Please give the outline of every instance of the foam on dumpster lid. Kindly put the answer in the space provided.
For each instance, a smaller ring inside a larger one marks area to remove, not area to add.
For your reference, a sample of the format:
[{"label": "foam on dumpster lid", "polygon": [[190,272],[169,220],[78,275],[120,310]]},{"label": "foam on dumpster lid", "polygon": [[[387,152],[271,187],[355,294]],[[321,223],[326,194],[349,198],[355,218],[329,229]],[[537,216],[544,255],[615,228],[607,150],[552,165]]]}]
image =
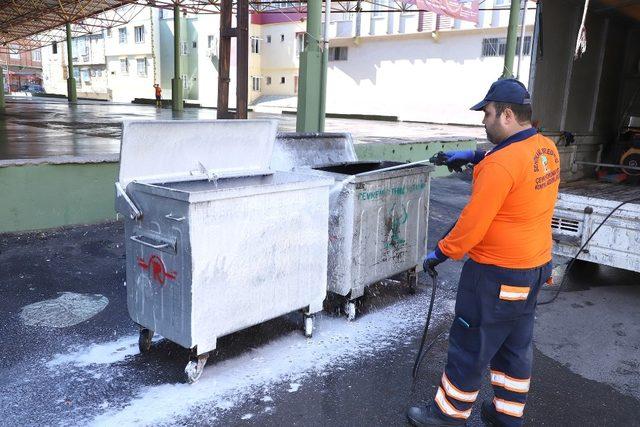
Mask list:
[{"label": "foam on dumpster lid", "polygon": [[354,149],[352,137],[349,133],[279,133],[276,138],[271,163],[271,169],[284,171],[288,171],[300,166],[314,166],[357,161],[357,156]]},{"label": "foam on dumpster lid", "polygon": [[178,121],[124,121],[123,127],[120,162],[119,181],[124,189],[131,181],[158,182],[167,182],[194,179],[209,173],[219,177],[230,176],[245,176],[263,173],[269,169],[277,127],[277,120],[180,120]]}]

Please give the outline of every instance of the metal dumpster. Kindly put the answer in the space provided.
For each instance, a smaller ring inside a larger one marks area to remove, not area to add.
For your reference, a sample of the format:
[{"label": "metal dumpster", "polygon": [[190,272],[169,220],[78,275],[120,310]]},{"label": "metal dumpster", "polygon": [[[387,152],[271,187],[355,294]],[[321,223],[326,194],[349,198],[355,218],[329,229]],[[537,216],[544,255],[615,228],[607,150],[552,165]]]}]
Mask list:
[{"label": "metal dumpster", "polygon": [[310,336],[313,328],[313,314],[321,310],[326,294],[327,261],[328,197],[331,180],[290,172],[274,172],[269,169],[277,122],[264,120],[221,120],[217,121],[145,121],[125,122],[123,126],[119,180],[116,184],[116,210],[125,216],[127,304],[130,316],[140,327],[140,350],[149,350],[154,332],[193,351],[185,372],[188,382],[197,380],[218,338],[296,310],[303,310],[306,336]]},{"label": "metal dumpster", "polygon": [[351,321],[357,316],[355,300],[363,295],[365,287],[405,271],[410,288],[413,292],[417,283],[416,273],[426,250],[429,201],[430,177],[433,167],[429,165],[417,165],[401,169],[385,171],[380,169],[403,164],[399,162],[358,162],[350,134],[278,134],[271,165],[275,170],[299,170],[304,167],[312,169],[315,174],[332,178],[334,183],[330,194],[328,274],[328,291],[342,297],[344,310]]}]

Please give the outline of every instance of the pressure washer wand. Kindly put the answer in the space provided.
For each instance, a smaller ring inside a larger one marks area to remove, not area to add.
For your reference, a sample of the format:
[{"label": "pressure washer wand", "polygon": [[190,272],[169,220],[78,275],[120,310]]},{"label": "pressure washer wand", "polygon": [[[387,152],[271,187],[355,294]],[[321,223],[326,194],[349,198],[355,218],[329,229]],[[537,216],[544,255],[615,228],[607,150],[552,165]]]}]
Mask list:
[{"label": "pressure washer wand", "polygon": [[431,163],[430,160],[423,160],[409,163],[405,163],[398,165],[388,167],[374,170],[370,171],[364,172],[357,174],[358,177],[383,172],[411,167],[418,165],[421,165]]}]

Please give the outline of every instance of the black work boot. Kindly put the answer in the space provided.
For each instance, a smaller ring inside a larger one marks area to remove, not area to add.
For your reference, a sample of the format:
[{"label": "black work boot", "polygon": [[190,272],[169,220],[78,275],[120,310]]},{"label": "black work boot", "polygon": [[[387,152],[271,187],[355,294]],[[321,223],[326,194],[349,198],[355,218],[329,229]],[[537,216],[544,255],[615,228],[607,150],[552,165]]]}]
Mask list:
[{"label": "black work boot", "polygon": [[493,427],[502,427],[504,424],[499,421],[495,409],[491,400],[483,400],[481,407],[481,418],[483,422],[486,426]]},{"label": "black work boot", "polygon": [[412,425],[420,427],[427,426],[464,426],[466,421],[447,418],[445,418],[435,409],[433,402],[425,407],[410,407],[407,412],[407,418]]}]

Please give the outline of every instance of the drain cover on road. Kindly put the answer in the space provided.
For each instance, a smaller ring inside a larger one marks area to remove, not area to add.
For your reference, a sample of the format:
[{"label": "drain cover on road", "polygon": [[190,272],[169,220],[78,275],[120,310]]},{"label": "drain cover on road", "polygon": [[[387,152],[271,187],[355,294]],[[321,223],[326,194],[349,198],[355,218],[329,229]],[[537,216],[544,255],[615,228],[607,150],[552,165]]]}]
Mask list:
[{"label": "drain cover on road", "polygon": [[31,326],[64,327],[76,325],[94,316],[103,310],[108,304],[108,298],[98,294],[82,294],[67,292],[61,293],[58,298],[42,301],[25,306],[22,310],[20,316],[25,325]]}]

